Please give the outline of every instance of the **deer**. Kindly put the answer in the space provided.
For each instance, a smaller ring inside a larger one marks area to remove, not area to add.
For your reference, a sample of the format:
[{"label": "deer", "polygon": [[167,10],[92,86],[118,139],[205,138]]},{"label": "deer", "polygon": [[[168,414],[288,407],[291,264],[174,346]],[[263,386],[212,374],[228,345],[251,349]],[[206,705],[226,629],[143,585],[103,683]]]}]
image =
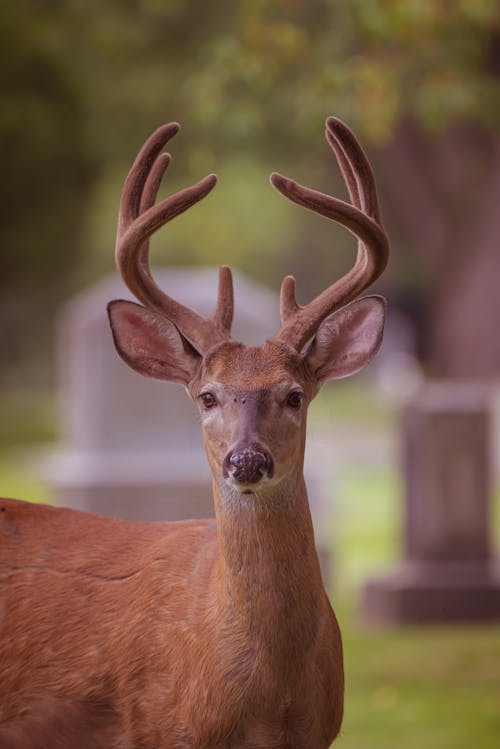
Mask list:
[{"label": "deer", "polygon": [[280,292],[281,329],[261,346],[250,347],[232,338],[233,288],[230,268],[221,267],[215,312],[207,318],[164,293],[155,282],[149,264],[149,240],[158,229],[208,195],[217,181],[214,174],[157,202],[157,193],[171,158],[163,149],[180,128],[176,122],[163,125],[143,144],[123,185],[117,232],[116,261],[121,277],[138,302],[115,300],[107,308],[117,354],[140,375],[183,384],[198,410],[212,480],[215,518],[169,522],[140,522],[88,514],[75,510],[8,499],[0,500],[0,746],[4,749],[104,747],[108,749],[321,749],[329,746],[341,730],[344,683],[341,633],[322,581],[303,472],[307,408],[324,382],[356,374],[375,356],[382,340],[386,303],[380,295],[359,296],[382,274],[388,260],[388,240],[381,221],[374,178],[369,162],[353,133],[339,118],[327,118],[325,136],[340,167],[351,201],[347,201],[313,190],[274,172],[269,181],[285,198],[344,226],[359,240],[356,259],[349,271],[303,307],[297,303],[294,277],[286,276]]}]

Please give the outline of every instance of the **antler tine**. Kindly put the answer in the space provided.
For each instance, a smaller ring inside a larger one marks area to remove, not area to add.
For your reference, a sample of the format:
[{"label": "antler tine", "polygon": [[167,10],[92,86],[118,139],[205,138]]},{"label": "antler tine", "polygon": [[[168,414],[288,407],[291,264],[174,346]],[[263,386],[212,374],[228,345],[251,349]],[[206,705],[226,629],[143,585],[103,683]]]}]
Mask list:
[{"label": "antler tine", "polygon": [[212,319],[217,329],[229,335],[232,323],[234,310],[234,299],[232,273],[230,267],[223,265],[219,271],[218,296],[216,309]]},{"label": "antler tine", "polygon": [[303,308],[296,303],[294,278],[288,275],[283,282],[281,292],[281,313],[283,324],[276,338],[287,342],[300,351],[306,342],[312,337],[323,320],[336,309],[352,300],[368,287],[384,270],[388,257],[388,239],[381,224],[374,178],[369,164],[359,144],[347,126],[338,119],[331,117],[326,120],[326,137],[334,152],[340,167],[351,198],[352,204],[306,187],[277,173],[271,175],[271,184],[288,199],[337,222],[344,226],[358,238],[358,252],[354,267]]},{"label": "antler tine", "polygon": [[362,209],[362,205],[360,191],[360,186],[355,174],[353,165],[351,162],[342,142],[335,133],[335,130],[328,127],[328,119],[325,129],[325,135],[333,151],[345,182],[352,204]]},{"label": "antler tine", "polygon": [[[137,155],[124,183],[120,201],[117,240],[120,238],[140,212],[144,189],[153,166],[159,154],[167,142],[176,135],[180,128],[178,122],[172,122],[159,127],[144,144]],[[153,195],[152,202],[156,199],[156,193]],[[157,183],[156,192],[159,188],[159,182]]]},{"label": "antler tine", "polygon": [[333,116],[326,119],[325,135],[337,159],[347,186],[352,203],[370,216],[380,224],[381,222],[375,181],[372,169],[364,152],[351,130],[339,119]]},{"label": "antler tine", "polygon": [[[328,141],[336,157],[353,205],[362,209],[362,202],[360,192],[364,188],[355,171],[355,164],[351,163],[350,156],[344,145],[346,140],[352,144],[353,140],[345,137],[351,135],[349,130],[341,121],[331,116],[326,122],[325,133]],[[296,301],[296,284],[293,276],[286,276],[282,283],[280,298],[280,312],[283,323],[296,313],[300,308]],[[344,140],[337,135],[337,130],[344,135]],[[358,144],[358,149],[363,157],[364,156]]]},{"label": "antler tine", "polygon": [[116,248],[116,263],[123,280],[130,290],[145,306],[158,310],[177,326],[179,330],[202,353],[218,342],[228,338],[232,316],[232,287],[229,269],[221,274],[218,304],[213,318],[205,318],[192,309],[175,300],[160,289],[152,278],[148,261],[149,239],[155,231],[205,197],[216,185],[216,176],[212,173],[197,183],[178,192],[155,204],[156,198],[163,176],[171,160],[170,154],[160,153],[166,142],[179,131],[178,123],[168,123],[153,133],[140,150],[125,181],[120,206]]},{"label": "antler tine", "polygon": [[[145,182],[140,202],[139,214],[143,213],[154,205],[164,175],[171,161],[171,155],[165,152],[159,154],[150,171]],[[144,272],[151,276],[149,265],[149,239],[142,244],[138,254],[138,263],[140,263]]]}]

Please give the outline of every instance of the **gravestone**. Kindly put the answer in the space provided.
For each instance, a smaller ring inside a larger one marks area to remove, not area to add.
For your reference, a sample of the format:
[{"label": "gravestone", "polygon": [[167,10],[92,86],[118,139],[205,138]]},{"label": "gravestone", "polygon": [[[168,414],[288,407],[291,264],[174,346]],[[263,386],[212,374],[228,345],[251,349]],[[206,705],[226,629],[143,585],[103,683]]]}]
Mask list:
[{"label": "gravestone", "polygon": [[482,387],[448,382],[427,384],[406,410],[403,423],[405,496],[405,525],[404,560],[391,574],[368,582],[364,590],[363,609],[367,620],[377,623],[396,623],[487,620],[500,617],[500,571],[493,554],[490,535],[490,442],[489,405],[486,391]]},{"label": "gravestone", "polygon": [[[114,298],[133,299],[118,277],[114,274],[78,296],[66,305],[60,317],[59,334],[59,367],[61,374],[61,401],[63,444],[46,462],[45,471],[53,488],[57,504],[100,514],[143,520],[170,520],[213,516],[213,504],[210,472],[203,447],[197,410],[181,386],[145,378],[131,370],[116,353],[106,313],[106,304]],[[260,345],[280,328],[279,299],[275,294],[239,275],[235,275],[235,318],[232,336],[250,345]],[[205,315],[211,315],[215,306],[218,272],[215,268],[189,269],[172,268],[155,272],[155,279],[166,292]],[[309,454],[306,460],[306,474],[313,517],[318,535],[324,532],[329,503],[321,489],[323,477],[318,476],[318,466],[310,470],[314,457]],[[329,562],[326,541],[318,546],[326,568]]]}]

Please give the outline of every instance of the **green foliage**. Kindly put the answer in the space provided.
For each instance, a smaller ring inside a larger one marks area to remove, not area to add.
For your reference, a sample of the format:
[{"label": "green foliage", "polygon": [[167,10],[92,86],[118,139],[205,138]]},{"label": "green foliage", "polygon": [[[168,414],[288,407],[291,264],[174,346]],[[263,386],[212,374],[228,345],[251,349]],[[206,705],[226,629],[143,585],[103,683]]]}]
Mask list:
[{"label": "green foliage", "polygon": [[443,127],[454,119],[468,117],[498,124],[496,50],[500,28],[500,9],[496,0],[408,0],[257,0],[253,3],[186,0],[140,0],[133,2],[73,0],[57,7],[52,19],[64,19],[64,41],[58,39],[78,71],[86,97],[93,138],[119,157],[132,138],[139,137],[170,115],[191,123],[220,156],[234,149],[278,153],[284,140],[289,155],[291,144],[309,145],[326,115],[334,111],[349,120],[361,133],[380,141],[388,138],[400,117],[412,112],[430,127]]},{"label": "green foliage", "polygon": [[[59,3],[55,3],[50,10],[42,4],[21,1],[4,6],[0,14],[0,33],[3,41],[0,50],[0,146],[3,176],[0,186],[0,221],[2,228],[0,263],[0,360],[4,375],[28,355],[42,355],[47,348],[48,319],[68,291],[78,268],[82,247],[82,229],[86,216],[86,204],[94,168],[86,143],[83,101],[71,57],[57,43],[56,29],[61,23]],[[30,368],[28,379],[35,381],[45,376]]]},{"label": "green foliage", "polygon": [[4,294],[7,285],[16,286],[17,292],[24,287],[31,290],[39,284],[53,288],[77,260],[79,248],[78,236],[84,215],[81,203],[87,191],[90,175],[90,167],[84,141],[83,108],[77,85],[72,78],[70,62],[51,42],[51,35],[36,13],[28,20],[26,3],[12,4],[0,14],[2,88],[0,114],[0,144],[3,172],[9,177],[0,183],[0,219],[2,226],[2,251],[0,257],[0,283]]},{"label": "green foliage", "polygon": [[385,136],[389,135],[393,127],[402,115],[411,113],[430,130],[442,129],[455,120],[470,119],[478,120],[484,124],[498,124],[499,109],[496,94],[498,83],[495,57],[500,27],[500,9],[496,0],[463,0],[457,3],[446,0],[413,0],[403,3],[393,0],[356,0],[353,4],[356,25],[364,52],[360,61],[361,69],[373,59],[375,63],[372,75],[378,70],[380,78],[393,94],[389,98],[390,114],[387,118]]},{"label": "green foliage", "polygon": [[[200,3],[195,0],[139,0],[135,2],[72,0],[48,4],[22,1],[2,11],[4,71],[8,90],[0,124],[1,142],[13,176],[34,173],[24,186],[28,195],[51,196],[53,211],[43,219],[59,227],[65,216],[74,221],[74,211],[68,210],[68,184],[78,192],[88,173],[89,163],[84,144],[87,136],[102,160],[128,162],[131,148],[155,125],[171,117],[187,122],[190,137],[174,146],[185,171],[204,163],[219,164],[243,151],[244,159],[287,158],[291,167],[307,162],[313,172],[324,158],[324,148],[317,135],[326,114],[333,112],[348,119],[361,133],[376,140],[387,140],[398,120],[410,111],[431,128],[443,127],[456,118],[468,117],[499,123],[495,53],[500,27],[500,9],[496,0],[408,0],[312,0]],[[4,205],[6,214],[17,208],[14,216],[23,230],[15,199]],[[14,179],[12,195],[22,194]],[[37,255],[51,259],[49,248]]]},{"label": "green foliage", "polygon": [[[400,119],[411,113],[433,133],[458,119],[470,119],[484,127],[499,126],[499,100],[496,92],[499,64],[500,8],[495,0],[256,0],[252,2],[181,0],[57,0],[53,2],[20,0],[1,9],[2,105],[0,112],[0,140],[5,178],[0,189],[2,244],[0,263],[2,324],[13,336],[3,335],[3,361],[15,361],[40,338],[35,327],[46,325],[56,303],[73,288],[112,268],[112,249],[119,185],[139,144],[161,121],[179,119],[184,130],[171,146],[176,160],[166,179],[169,191],[215,168],[222,180],[213,197],[168,228],[168,251],[157,255],[166,262],[229,262],[274,285],[285,271],[301,277],[299,293],[305,299],[346,265],[353,249],[342,232],[283,203],[266,184],[268,173],[274,168],[327,191],[341,190],[327,147],[320,136],[325,115],[334,113],[348,120],[365,144],[387,142]],[[101,177],[89,205],[89,188],[99,167]],[[332,259],[332,238],[340,248]]]},{"label": "green foliage", "polygon": [[[500,10],[496,0],[413,0],[403,3],[398,0],[298,0],[290,1],[260,0],[250,3],[207,2],[202,4],[192,0],[162,3],[144,0],[136,3],[72,3],[77,17],[87,21],[87,52],[97,53],[104,72],[99,103],[112,115],[125,106],[133,121],[143,116],[149,118],[166,108],[186,118],[195,118],[202,129],[211,132],[210,142],[241,148],[247,144],[276,151],[285,130],[288,149],[293,139],[302,145],[333,109],[375,139],[387,139],[399,118],[410,111],[430,127],[442,127],[457,118],[471,117],[497,123],[495,47],[500,29]],[[112,101],[107,86],[113,82]]]}]

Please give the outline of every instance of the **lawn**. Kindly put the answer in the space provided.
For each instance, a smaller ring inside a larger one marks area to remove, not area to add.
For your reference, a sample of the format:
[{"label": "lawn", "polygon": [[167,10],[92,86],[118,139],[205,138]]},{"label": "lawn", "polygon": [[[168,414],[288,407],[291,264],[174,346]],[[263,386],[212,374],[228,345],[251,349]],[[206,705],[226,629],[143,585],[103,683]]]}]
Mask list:
[{"label": "lawn", "polygon": [[500,725],[500,624],[490,626],[432,627],[373,631],[362,626],[357,615],[360,585],[365,578],[378,572],[398,557],[398,528],[400,485],[392,470],[380,467],[364,468],[360,474],[348,465],[341,474],[342,498],[336,531],[337,582],[332,601],[339,617],[344,640],[346,676],[346,710],[342,734],[335,746],[346,749],[421,749],[493,749],[499,747]]},{"label": "lawn", "polygon": [[373,633],[362,630],[350,611],[344,611],[341,604],[341,624],[344,635],[346,670],[346,714],[341,738],[338,742],[339,749],[381,748],[430,749],[493,749],[498,747],[500,731],[500,630],[498,626],[471,628],[435,628]]},{"label": "lawn", "polygon": [[[500,734],[500,625],[450,628],[438,627],[384,631],[368,630],[361,625],[358,615],[359,593],[363,580],[398,558],[402,489],[394,466],[374,462],[347,461],[338,467],[335,477],[335,522],[332,528],[332,545],[335,555],[335,586],[332,598],[343,631],[346,669],[346,712],[341,736],[334,746],[343,749],[498,749]],[[47,440],[54,436],[51,400],[32,400],[24,395],[11,398],[3,404],[0,431],[0,486],[2,495],[46,501],[50,494],[23,459],[32,441]],[[382,409],[365,389],[341,388],[338,396],[329,391],[313,415],[313,420],[326,422],[334,415],[336,427],[358,428],[366,437],[367,430],[382,431],[393,428],[394,414]],[[498,540],[499,500],[495,504],[495,527]]]}]

